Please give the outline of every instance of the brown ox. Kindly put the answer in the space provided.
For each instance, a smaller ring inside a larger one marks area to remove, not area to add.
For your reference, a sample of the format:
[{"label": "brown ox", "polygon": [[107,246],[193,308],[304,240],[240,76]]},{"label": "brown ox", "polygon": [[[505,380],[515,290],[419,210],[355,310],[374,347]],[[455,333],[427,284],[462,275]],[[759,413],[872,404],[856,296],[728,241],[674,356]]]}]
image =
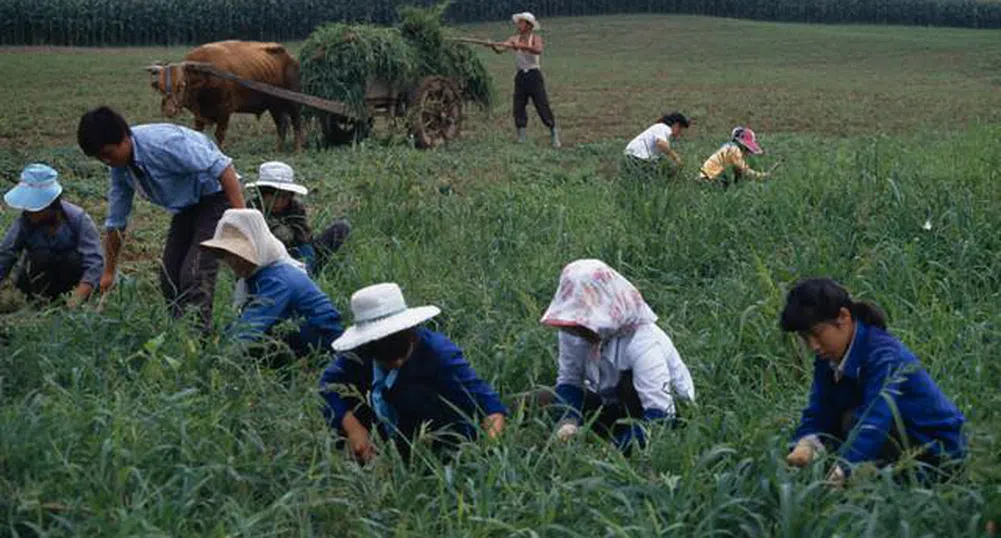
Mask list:
[{"label": "brown ox", "polygon": [[231,113],[252,113],[259,117],[267,110],[275,121],[279,138],[279,150],[283,149],[290,122],[295,136],[295,150],[301,149],[303,135],[299,105],[246,88],[234,82],[192,69],[192,63],[205,63],[243,78],[294,91],[300,91],[299,62],[279,43],[224,41],[200,46],[190,51],[181,63],[153,65],[147,68],[151,76],[151,86],[164,95],[161,105],[162,114],[170,119],[186,108],[195,115],[194,129],[202,132],[207,124],[216,124],[215,134],[219,147],[223,145]]}]

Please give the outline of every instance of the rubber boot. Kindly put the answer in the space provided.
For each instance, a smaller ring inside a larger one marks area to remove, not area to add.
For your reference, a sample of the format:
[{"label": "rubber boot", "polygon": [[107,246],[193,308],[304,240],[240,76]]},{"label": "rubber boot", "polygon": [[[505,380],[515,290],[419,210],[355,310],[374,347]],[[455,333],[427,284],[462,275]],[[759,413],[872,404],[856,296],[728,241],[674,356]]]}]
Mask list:
[{"label": "rubber boot", "polygon": [[526,128],[520,126],[517,130],[517,143],[525,143],[527,140],[527,133]]},{"label": "rubber boot", "polygon": [[560,143],[559,132],[558,127],[554,126],[551,130],[551,143],[552,147],[557,149],[561,147],[561,141]]}]

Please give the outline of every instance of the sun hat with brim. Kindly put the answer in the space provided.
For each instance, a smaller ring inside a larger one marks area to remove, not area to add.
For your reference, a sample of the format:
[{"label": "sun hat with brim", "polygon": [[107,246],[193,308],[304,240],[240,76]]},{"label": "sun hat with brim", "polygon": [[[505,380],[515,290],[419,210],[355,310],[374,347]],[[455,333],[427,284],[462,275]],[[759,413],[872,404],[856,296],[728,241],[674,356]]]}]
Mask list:
[{"label": "sun hat with brim", "polygon": [[382,283],[363,288],[351,296],[351,309],[354,316],[354,325],[350,326],[332,345],[335,351],[348,351],[418,325],[440,314],[440,309],[435,306],[425,306],[413,308],[407,307],[400,287],[394,283]]},{"label": "sun hat with brim", "polygon": [[745,148],[753,154],[758,155],[764,152],[757,143],[755,134],[751,129],[737,126],[732,130],[732,140]]},{"label": "sun hat with brim", "polygon": [[204,241],[200,243],[201,247],[216,251],[228,252],[237,256],[255,265],[259,265],[258,260],[259,259],[256,247],[248,237],[235,226],[225,222],[222,223],[212,239]]},{"label": "sun hat with brim", "polygon": [[309,191],[305,186],[295,183],[294,172],[291,166],[279,161],[270,161],[262,164],[259,168],[258,181],[248,184],[247,187],[269,187],[302,195],[306,195]]},{"label": "sun hat with brim", "polygon": [[541,26],[538,22],[533,14],[529,12],[524,12],[512,15],[512,22],[516,24],[520,20],[524,20],[532,25],[533,30],[541,30]]},{"label": "sun hat with brim", "polygon": [[24,168],[21,174],[19,183],[4,195],[4,200],[7,205],[16,209],[35,212],[47,208],[62,192],[62,188],[57,179],[58,175],[57,171],[47,165],[35,163]]}]

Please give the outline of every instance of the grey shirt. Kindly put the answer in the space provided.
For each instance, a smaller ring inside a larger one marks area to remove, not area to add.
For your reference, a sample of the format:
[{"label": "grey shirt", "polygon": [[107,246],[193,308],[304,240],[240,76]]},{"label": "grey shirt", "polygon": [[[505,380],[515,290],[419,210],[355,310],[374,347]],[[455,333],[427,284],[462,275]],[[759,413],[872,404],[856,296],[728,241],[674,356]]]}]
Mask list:
[{"label": "grey shirt", "polygon": [[62,211],[61,219],[53,234],[47,226],[35,226],[23,215],[15,220],[0,243],[0,283],[6,278],[23,250],[48,249],[54,254],[76,251],[81,255],[83,268],[82,281],[98,287],[104,267],[104,261],[99,233],[93,221],[82,208],[66,201],[61,201]]}]

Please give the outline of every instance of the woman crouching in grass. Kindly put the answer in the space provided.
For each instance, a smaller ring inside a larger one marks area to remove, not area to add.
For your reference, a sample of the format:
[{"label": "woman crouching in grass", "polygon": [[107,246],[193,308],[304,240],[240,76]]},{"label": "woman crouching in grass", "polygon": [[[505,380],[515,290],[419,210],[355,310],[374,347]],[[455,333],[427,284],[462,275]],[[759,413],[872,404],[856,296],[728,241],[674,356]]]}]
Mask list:
[{"label": "woman crouching in grass", "polygon": [[334,350],[342,353],[324,372],[321,379],[321,394],[326,403],[323,411],[329,425],[347,439],[352,455],[361,462],[368,462],[375,454],[371,430],[376,429],[383,439],[392,439],[405,459],[409,457],[411,440],[424,429],[442,434],[435,437],[431,449],[439,450],[454,447],[454,442],[476,438],[477,432],[473,417],[481,417],[482,428],[488,437],[498,436],[503,428],[506,410],[495,391],[479,377],[464,357],[462,351],[444,335],[419,326],[441,312],[435,305],[408,309],[398,284],[384,283],[362,288],[351,297],[351,306],[355,322],[333,345]]},{"label": "woman crouching in grass", "polygon": [[[263,215],[255,209],[230,209],[225,211],[216,228],[213,238],[201,243],[202,247],[212,251],[230,267],[239,279],[233,301],[241,311],[240,318],[231,331],[240,340],[250,343],[261,341],[265,335],[281,339],[297,358],[316,350],[328,350],[333,341],[342,334],[341,316],[329,299],[308,276],[303,265],[290,257],[284,246],[269,230]],[[296,327],[279,335],[277,330],[279,323],[289,320]],[[288,360],[287,354],[279,354],[271,359],[272,366],[279,366]],[[256,347],[253,354],[260,355],[263,348]]]},{"label": "woman crouching in grass", "polygon": [[935,384],[910,350],[886,331],[885,315],[872,303],[853,301],[841,285],[827,277],[801,281],[788,294],[780,323],[784,332],[796,332],[815,355],[814,377],[808,403],[793,439],[795,447],[787,457],[789,465],[805,467],[826,447],[836,448],[842,461],[831,469],[828,479],[835,485],[842,485],[857,465],[866,462],[883,465],[896,461],[907,451],[918,461],[937,469],[940,476],[947,476],[948,465],[963,460],[966,455],[966,440],[962,430],[965,417]]},{"label": "woman crouching in grass", "polygon": [[[59,183],[57,171],[45,164],[30,164],[22,171],[20,183],[4,195],[4,201],[11,207],[22,211],[21,217],[15,220],[0,243],[0,284],[13,269],[15,286],[30,299],[42,299],[53,301],[62,294],[73,291],[66,304],[75,306],[87,299],[99,283],[104,264],[98,232],[91,218],[82,208],[62,199],[62,187]],[[23,251],[23,261],[14,268]]]},{"label": "woman crouching in grass", "polygon": [[621,450],[628,451],[633,443],[643,446],[646,441],[645,431],[638,425],[621,421],[629,418],[675,425],[678,415],[674,399],[694,401],[695,393],[690,373],[668,335],[655,324],[657,317],[634,286],[615,270],[598,260],[577,260],[562,270],[558,290],[540,322],[559,329],[559,360],[556,394],[565,409],[557,429],[557,437],[564,441],[575,435],[590,413],[598,412],[593,422],[597,434],[611,438]]}]

